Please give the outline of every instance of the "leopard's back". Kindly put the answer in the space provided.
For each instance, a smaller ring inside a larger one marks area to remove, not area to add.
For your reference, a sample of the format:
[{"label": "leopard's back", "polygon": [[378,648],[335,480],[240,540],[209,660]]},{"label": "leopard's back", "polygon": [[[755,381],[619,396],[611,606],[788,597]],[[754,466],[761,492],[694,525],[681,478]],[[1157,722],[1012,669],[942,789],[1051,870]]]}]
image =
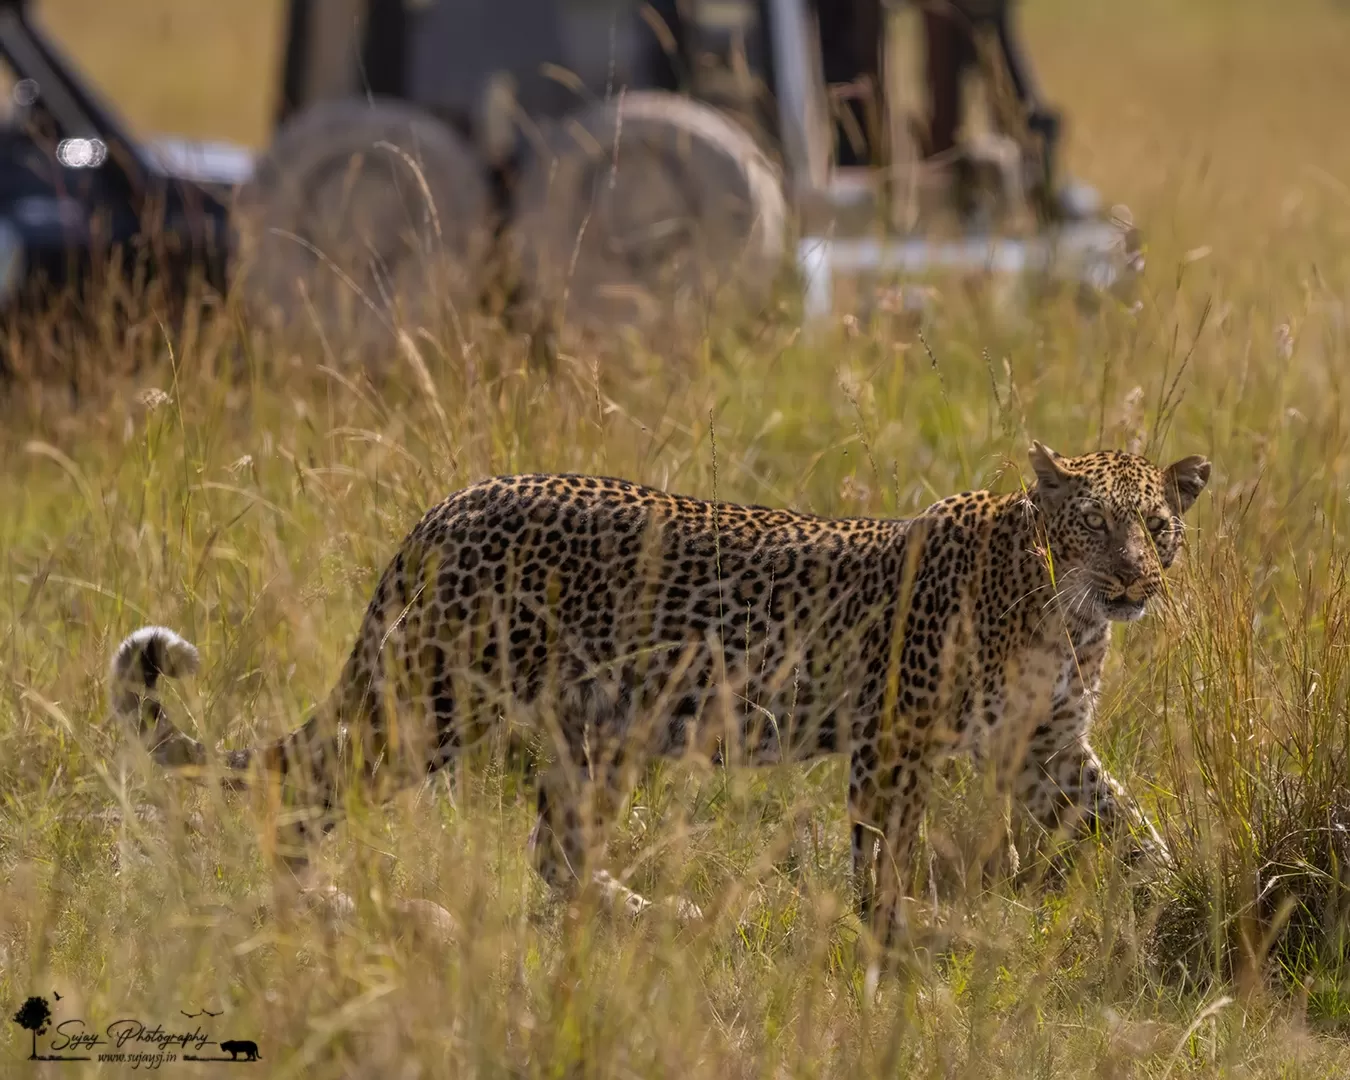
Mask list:
[{"label": "leopard's back", "polygon": [[833,519],[758,506],[717,503],[676,495],[616,479],[571,475],[523,475],[495,479],[464,488],[427,513],[409,535],[377,586],[342,683],[348,714],[368,713],[385,688],[393,689],[400,709],[432,719],[444,738],[450,726],[480,723],[471,713],[551,699],[582,704],[591,711],[609,702],[620,724],[659,709],[670,718],[669,730],[657,734],[655,751],[679,749],[689,717],[705,717],[720,694],[719,724],[730,716],[789,725],[814,747],[836,740],[831,720],[850,688],[862,644],[891,601],[904,522],[861,518]]}]

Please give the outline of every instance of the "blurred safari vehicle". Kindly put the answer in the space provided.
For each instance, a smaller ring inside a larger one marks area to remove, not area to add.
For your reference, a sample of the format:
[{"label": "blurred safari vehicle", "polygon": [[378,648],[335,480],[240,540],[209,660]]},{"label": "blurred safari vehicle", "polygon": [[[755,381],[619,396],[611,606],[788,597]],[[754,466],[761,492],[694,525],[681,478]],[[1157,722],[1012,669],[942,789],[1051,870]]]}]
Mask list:
[{"label": "blurred safari vehicle", "polygon": [[[9,302],[72,280],[112,249],[181,280],[196,266],[217,287],[233,286],[261,321],[315,330],[343,346],[389,341],[396,328],[448,327],[495,294],[538,327],[608,333],[624,325],[665,336],[724,307],[762,304],[779,282],[794,282],[809,320],[865,305],[892,285],[956,276],[1012,282],[1019,291],[1066,283],[1084,295],[1126,294],[1141,265],[1139,234],[1124,211],[1105,213],[1093,191],[1061,180],[1054,171],[1058,116],[1039,100],[1001,0],[885,4],[874,0],[590,0],[288,0],[274,137],[265,152],[164,138],[139,143],[35,23],[24,0],[0,0],[0,58],[7,67],[4,186],[0,194],[0,301]],[[963,123],[961,91],[968,71],[980,72],[990,124]],[[837,288],[843,279],[871,283],[873,291]]]}]

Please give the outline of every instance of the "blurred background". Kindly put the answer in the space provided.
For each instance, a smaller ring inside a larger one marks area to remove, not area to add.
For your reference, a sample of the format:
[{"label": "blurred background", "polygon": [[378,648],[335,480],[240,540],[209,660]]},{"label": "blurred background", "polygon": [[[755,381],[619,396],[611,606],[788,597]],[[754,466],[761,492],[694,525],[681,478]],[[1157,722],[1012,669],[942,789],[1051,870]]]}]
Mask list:
[{"label": "blurred background", "polygon": [[[1015,6],[1031,65],[1047,95],[1066,115],[1065,166],[1111,199],[1126,202],[1146,221],[1151,241],[1172,232],[1187,249],[1206,243],[1227,254],[1260,252],[1274,233],[1300,227],[1312,200],[1349,200],[1350,140],[1343,136],[1345,103],[1350,100],[1350,5],[1334,0],[1021,0]],[[260,150],[269,139],[279,84],[284,13],[282,0],[119,0],[38,0],[36,7],[45,23],[138,132],[235,140]],[[1232,224],[1220,238],[1212,230]]]}]

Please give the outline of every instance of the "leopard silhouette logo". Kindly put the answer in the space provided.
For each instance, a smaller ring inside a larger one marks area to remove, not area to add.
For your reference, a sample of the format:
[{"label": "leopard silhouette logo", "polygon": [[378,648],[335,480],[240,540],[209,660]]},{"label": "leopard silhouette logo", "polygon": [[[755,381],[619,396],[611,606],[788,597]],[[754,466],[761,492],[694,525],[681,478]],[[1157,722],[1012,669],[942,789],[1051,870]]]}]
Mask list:
[{"label": "leopard silhouette logo", "polygon": [[226,1040],[219,1044],[221,1052],[231,1054],[231,1060],[239,1060],[239,1055],[243,1053],[245,1061],[256,1061],[260,1060],[259,1048],[256,1042],[249,1040]]}]

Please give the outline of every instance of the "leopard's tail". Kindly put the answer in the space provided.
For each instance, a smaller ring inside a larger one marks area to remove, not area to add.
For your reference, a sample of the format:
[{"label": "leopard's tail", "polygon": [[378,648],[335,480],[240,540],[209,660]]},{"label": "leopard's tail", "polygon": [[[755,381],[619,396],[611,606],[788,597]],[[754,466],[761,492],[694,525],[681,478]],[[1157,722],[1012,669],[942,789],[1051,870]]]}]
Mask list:
[{"label": "leopard's tail", "polygon": [[[196,647],[171,629],[159,626],[147,626],[137,630],[122,641],[111,660],[109,690],[112,709],[117,716],[135,728],[153,759],[161,765],[195,776],[208,764],[210,756],[206,747],[173,724],[156,692],[161,676],[175,678],[195,673],[200,659]],[[249,769],[255,752],[250,749],[227,751],[223,757],[226,786],[238,786]]]}]

